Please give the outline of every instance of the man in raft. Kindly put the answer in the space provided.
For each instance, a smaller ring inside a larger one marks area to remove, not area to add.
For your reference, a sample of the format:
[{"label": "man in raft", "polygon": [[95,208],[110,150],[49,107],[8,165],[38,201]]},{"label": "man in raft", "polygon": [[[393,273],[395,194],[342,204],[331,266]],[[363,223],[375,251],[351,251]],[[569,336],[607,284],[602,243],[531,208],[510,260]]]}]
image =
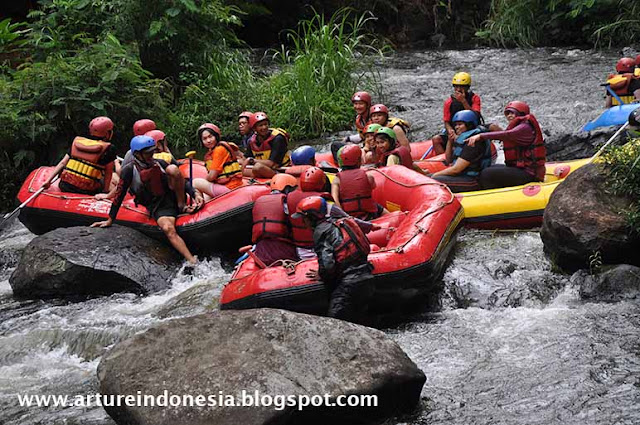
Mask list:
[{"label": "man in raft", "polygon": [[[609,87],[620,99],[625,104],[631,103],[640,100],[640,78],[634,74],[634,69],[636,65],[636,61],[632,58],[620,58],[616,65],[617,74],[609,75],[606,83]],[[618,101],[607,89],[606,96],[606,107],[620,105]]]},{"label": "man in raft", "polygon": [[468,146],[465,141],[473,135],[481,133],[477,114],[469,110],[464,110],[456,113],[452,119],[456,135],[455,141],[449,138],[445,154],[447,162],[453,165],[433,174],[432,178],[446,184],[452,192],[462,192],[479,190],[479,176],[481,171],[491,165],[492,157],[490,140],[478,140],[474,146]]},{"label": "man in raft", "polygon": [[[190,184],[186,183],[178,167],[153,157],[156,150],[156,141],[148,136],[136,136],[131,139],[130,147],[134,160],[122,168],[121,176],[107,220],[93,223],[90,227],[110,227],[113,222],[128,190],[134,195],[136,204],[141,204],[146,207],[150,214],[157,222],[171,244],[186,260],[193,264],[197,262],[181,237],[177,234],[175,226],[176,217],[181,213],[194,213],[204,202],[201,194],[194,191]],[[194,205],[186,206],[186,190],[194,200]]]},{"label": "man in raft", "polygon": [[351,100],[355,113],[356,111],[355,123],[355,127],[358,133],[347,136],[340,142],[336,141],[331,143],[331,149],[332,155],[336,163],[338,162],[338,150],[348,144],[356,144],[361,142],[364,138],[364,131],[366,127],[370,122],[370,117],[369,113],[372,102],[372,97],[367,91],[358,91],[352,96]]},{"label": "man in raft", "polygon": [[284,130],[279,128],[269,128],[270,121],[266,113],[262,112],[256,112],[250,117],[249,124],[254,133],[249,140],[246,158],[241,160],[244,176],[258,178],[272,178],[276,173],[276,169],[290,165],[290,159],[288,151],[289,134]]},{"label": "man in raft", "polygon": [[311,196],[300,201],[292,218],[301,218],[307,226],[313,229],[314,250],[317,256],[318,270],[310,270],[307,274],[307,278],[314,280],[320,278],[330,293],[329,306],[327,316],[343,320],[355,322],[361,322],[364,318],[368,301],[373,267],[368,261],[368,255],[370,251],[369,242],[363,231],[352,217],[347,217],[336,219],[331,217],[327,211],[327,201],[319,196]]},{"label": "man in raft", "polygon": [[59,187],[61,191],[81,194],[96,195],[102,192],[109,192],[114,168],[114,162],[117,156],[114,146],[108,142],[112,139],[114,124],[110,118],[103,116],[93,119],[89,124],[89,137],[75,137],[70,150],[57,165],[52,173],[42,186],[46,189],[50,187],[52,180],[61,173]]},{"label": "man in raft", "polygon": [[499,140],[503,141],[505,160],[505,165],[494,165],[483,170],[480,175],[480,185],[482,189],[489,189],[522,185],[532,182],[544,182],[545,173],[546,149],[544,143],[542,131],[535,116],[530,113],[530,107],[523,101],[512,101],[505,106],[504,113],[509,125],[506,130],[481,133],[472,136],[466,141],[467,145],[473,147],[478,142],[482,141]]}]

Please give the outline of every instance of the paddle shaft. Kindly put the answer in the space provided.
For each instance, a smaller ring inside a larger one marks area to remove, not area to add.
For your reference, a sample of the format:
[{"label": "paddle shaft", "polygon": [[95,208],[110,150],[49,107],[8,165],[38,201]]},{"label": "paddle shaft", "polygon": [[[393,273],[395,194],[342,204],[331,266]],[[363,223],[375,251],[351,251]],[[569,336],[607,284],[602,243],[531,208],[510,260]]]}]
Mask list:
[{"label": "paddle shaft", "polygon": [[617,130],[614,134],[591,158],[588,163],[591,163],[601,155],[608,146],[611,143],[617,138],[619,134],[627,128],[629,123],[627,122]]},{"label": "paddle shaft", "polygon": [[606,89],[610,95],[616,99],[619,103],[621,105],[625,104],[624,103],[621,99],[613,90],[608,83],[606,86]]},{"label": "paddle shaft", "polygon": [[433,149],[433,144],[423,155],[420,159],[420,160],[424,160],[431,152]]},{"label": "paddle shaft", "polygon": [[[4,224],[4,222],[5,222],[13,216],[25,206],[34,199],[42,193],[45,189],[46,188],[42,187],[39,189],[32,195],[11,212],[4,215],[2,221],[0,224]],[[51,183],[54,183],[60,177],[56,176],[52,181]]]}]

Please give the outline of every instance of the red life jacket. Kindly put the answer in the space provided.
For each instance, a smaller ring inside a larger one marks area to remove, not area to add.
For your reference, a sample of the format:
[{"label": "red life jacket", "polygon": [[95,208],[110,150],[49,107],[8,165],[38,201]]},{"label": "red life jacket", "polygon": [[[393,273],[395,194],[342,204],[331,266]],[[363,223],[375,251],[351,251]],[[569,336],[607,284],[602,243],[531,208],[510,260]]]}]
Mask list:
[{"label": "red life jacket", "polygon": [[534,175],[538,181],[544,181],[545,172],[546,150],[544,143],[542,131],[534,115],[530,114],[528,115],[515,117],[509,124],[507,130],[512,129],[524,121],[526,121],[533,127],[535,134],[535,140],[529,145],[524,146],[513,142],[503,141],[505,160],[505,165],[523,169]]},{"label": "red life jacket", "polygon": [[363,231],[359,227],[352,217],[346,217],[334,221],[330,220],[341,232],[342,242],[336,247],[335,254],[336,261],[344,267],[367,258],[370,251],[370,243]]},{"label": "red life jacket", "polygon": [[71,148],[70,158],[61,175],[61,180],[66,182],[82,190],[93,192],[100,192],[103,188],[103,183],[105,167],[97,164],[104,153],[111,145],[110,143],[81,137],[76,137],[73,141]]},{"label": "red life jacket", "polygon": [[141,167],[135,159],[134,162],[134,175],[131,187],[131,191],[136,198],[138,204],[141,199],[143,204],[150,202],[153,198],[163,196],[166,192],[166,187],[163,180],[164,171],[159,163],[154,161],[153,165],[146,168]]},{"label": "red life jacket", "polygon": [[312,248],[314,243],[313,238],[313,229],[306,226],[302,218],[292,218],[291,215],[295,212],[299,202],[303,199],[310,196],[326,196],[329,194],[318,192],[304,192],[297,188],[295,191],[291,192],[287,195],[287,201],[288,211],[290,212],[289,221],[291,226],[292,238],[295,245],[299,247],[308,248]]},{"label": "red life jacket", "polygon": [[[607,81],[610,85],[611,88],[621,99],[624,104],[631,103],[635,101],[634,93],[630,89],[631,82],[638,77],[631,73],[627,73],[623,74],[614,74],[610,75]],[[615,97],[612,97],[612,105],[615,106],[619,104],[619,103]]]},{"label": "red life jacket", "polygon": [[355,126],[362,139],[364,139],[364,132],[367,126],[370,122],[368,114],[367,115],[366,120],[363,115],[359,114],[355,116]]},{"label": "red life jacket", "polygon": [[340,203],[343,210],[348,214],[355,217],[362,218],[366,217],[369,213],[373,213],[377,212],[377,205],[371,196],[372,189],[368,179],[366,171],[360,168],[350,169],[341,171],[337,175],[340,180]]},{"label": "red life jacket", "polygon": [[392,155],[397,155],[400,159],[400,164],[410,169],[413,169],[413,160],[410,151],[405,147],[397,144],[396,148],[392,150],[387,152],[382,156],[379,166],[385,166],[387,162],[387,158]]},{"label": "red life jacket", "polygon": [[289,240],[289,219],[284,210],[284,203],[286,200],[286,194],[274,193],[261,196],[255,201],[252,212],[253,219],[252,234],[252,242],[255,243],[265,238]]},{"label": "red life jacket", "polygon": [[[254,155],[256,159],[269,159],[270,153],[272,149],[271,144],[274,139],[278,136],[283,136],[288,145],[290,137],[287,131],[280,128],[270,128],[270,135],[263,141],[259,143],[257,133],[254,133],[251,137],[248,142],[249,147]],[[277,165],[282,167],[290,165],[290,157],[287,150],[282,160],[282,163]]]}]

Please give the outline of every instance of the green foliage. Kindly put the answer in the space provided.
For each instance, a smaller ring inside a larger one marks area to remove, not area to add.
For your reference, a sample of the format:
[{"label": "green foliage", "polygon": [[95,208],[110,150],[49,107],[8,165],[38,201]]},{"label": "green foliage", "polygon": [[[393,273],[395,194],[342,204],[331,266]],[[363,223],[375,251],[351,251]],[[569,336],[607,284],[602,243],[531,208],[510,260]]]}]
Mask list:
[{"label": "green foliage", "polygon": [[602,157],[603,168],[607,173],[607,184],[612,193],[630,198],[633,202],[632,206],[625,212],[630,228],[640,234],[640,139],[634,139],[623,146],[611,147]]},{"label": "green foliage", "polygon": [[640,34],[640,0],[492,0],[490,13],[482,28],[476,32],[476,36],[493,44],[504,46],[534,46],[544,44],[581,44],[592,43],[596,45],[622,45],[635,42]]},{"label": "green foliage", "polygon": [[262,86],[262,95],[264,104],[271,112],[273,122],[285,127],[293,134],[299,137],[315,136],[327,131],[340,128],[351,120],[353,113],[349,100],[351,95],[359,87],[371,85],[371,72],[374,66],[372,59],[376,54],[381,57],[386,47],[370,36],[365,29],[366,23],[374,19],[369,13],[354,17],[349,9],[340,9],[328,20],[317,14],[312,18],[301,22],[297,31],[290,31],[287,35],[290,47],[274,52],[273,57],[282,65],[282,71],[269,78],[267,84]]}]

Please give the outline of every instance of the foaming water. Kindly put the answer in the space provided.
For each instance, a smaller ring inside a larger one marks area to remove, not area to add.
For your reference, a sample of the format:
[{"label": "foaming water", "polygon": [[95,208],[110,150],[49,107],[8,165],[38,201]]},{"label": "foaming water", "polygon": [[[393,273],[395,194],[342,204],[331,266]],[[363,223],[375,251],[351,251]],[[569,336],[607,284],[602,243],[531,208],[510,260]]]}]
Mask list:
[{"label": "foaming water", "polygon": [[[204,311],[201,298],[196,298],[198,305],[189,305],[191,298],[185,299],[182,311],[172,310],[170,314],[159,315],[168,304],[175,303],[176,298],[196,287],[207,287],[205,295],[214,300],[230,275],[221,267],[219,258],[204,259],[189,273],[185,274],[185,265],[180,269],[167,291],[145,297],[128,294],[120,294],[92,299],[79,303],[60,301],[13,301],[7,281],[0,282],[0,420],[4,424],[46,423],[113,424],[101,407],[85,408],[47,409],[32,407],[19,407],[17,394],[50,394],[71,396],[97,393],[96,369],[101,356],[110,346],[170,317],[177,317],[183,314],[194,314]],[[210,309],[213,301],[207,300]]]},{"label": "foaming water", "polygon": [[[640,357],[640,311],[637,303],[596,304],[582,302],[566,277],[553,274],[542,253],[539,237],[534,233],[503,235],[469,232],[464,235],[454,260],[445,275],[446,301],[455,288],[465,288],[469,308],[459,308],[451,301],[443,312],[423,315],[413,322],[388,332],[427,375],[427,381],[423,389],[423,411],[402,423],[419,424],[623,424],[640,423]],[[504,291],[518,294],[516,306],[512,307],[507,303],[492,303],[493,295]],[[504,261],[509,271],[504,275]]]}]

